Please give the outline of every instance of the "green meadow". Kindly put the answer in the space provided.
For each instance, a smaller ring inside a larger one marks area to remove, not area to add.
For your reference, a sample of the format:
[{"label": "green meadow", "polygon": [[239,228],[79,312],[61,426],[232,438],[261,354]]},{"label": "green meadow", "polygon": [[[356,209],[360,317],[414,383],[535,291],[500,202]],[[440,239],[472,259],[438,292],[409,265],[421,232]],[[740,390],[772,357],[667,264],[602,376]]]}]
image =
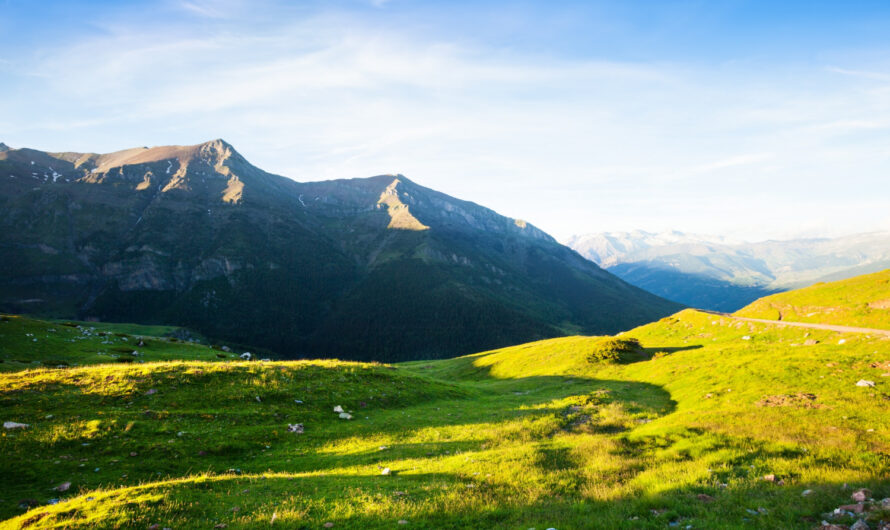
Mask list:
[{"label": "green meadow", "polygon": [[[890,515],[878,501],[890,495],[890,338],[752,323],[688,310],[612,338],[575,336],[536,342],[453,359],[388,365],[331,361],[247,362],[218,358],[219,351],[195,344],[167,343],[135,363],[87,357],[85,340],[58,343],[38,354],[67,362],[67,368],[20,366],[0,374],[1,420],[29,424],[25,429],[4,429],[0,444],[0,528],[235,528],[277,525],[287,528],[812,528],[824,520],[848,525],[856,520],[849,511],[831,512],[850,503],[853,492],[866,487],[875,500],[866,518],[873,529]],[[35,338],[60,333],[58,324],[30,321]],[[22,332],[22,322],[10,317],[0,323],[0,333]],[[184,360],[168,361],[177,347]],[[874,386],[856,386],[858,380],[874,381]]]},{"label": "green meadow", "polygon": [[890,328],[890,269],[879,272],[828,283],[818,283],[808,287],[769,296],[759,299],[735,313],[739,316],[764,319],[827,324],[882,329]]}]

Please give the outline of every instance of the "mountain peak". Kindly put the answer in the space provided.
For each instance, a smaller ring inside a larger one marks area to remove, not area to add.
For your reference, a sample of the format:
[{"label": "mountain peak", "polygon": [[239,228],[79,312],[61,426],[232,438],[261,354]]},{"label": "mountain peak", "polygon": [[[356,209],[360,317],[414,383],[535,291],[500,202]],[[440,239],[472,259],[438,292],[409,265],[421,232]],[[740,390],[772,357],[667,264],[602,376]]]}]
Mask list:
[{"label": "mountain peak", "polygon": [[5,152],[10,150],[10,149],[5,143],[1,142],[0,143],[0,152]]}]

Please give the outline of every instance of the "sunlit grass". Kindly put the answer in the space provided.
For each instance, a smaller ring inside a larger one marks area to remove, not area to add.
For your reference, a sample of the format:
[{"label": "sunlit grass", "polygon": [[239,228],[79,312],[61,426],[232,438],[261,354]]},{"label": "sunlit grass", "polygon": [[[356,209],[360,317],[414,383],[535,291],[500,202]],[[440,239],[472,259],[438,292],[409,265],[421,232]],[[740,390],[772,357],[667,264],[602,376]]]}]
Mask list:
[{"label": "sunlit grass", "polygon": [[[386,365],[332,361],[251,363],[165,362],[30,370],[0,374],[3,419],[32,424],[27,430],[5,432],[0,441],[0,507],[9,527],[82,527],[191,528],[281,525],[315,529],[330,521],[338,528],[394,528],[400,520],[421,528],[666,528],[670,523],[697,528],[810,528],[840,504],[847,504],[853,487],[870,487],[877,496],[890,496],[890,402],[880,363],[890,360],[890,341],[882,338],[839,334],[746,323],[686,310],[670,318],[622,334],[642,342],[634,357],[595,363],[587,358],[602,338],[570,337],[516,346],[452,360]],[[810,402],[764,398],[798,393],[814,394]],[[41,505],[26,512],[18,507],[19,499],[34,499]],[[861,377],[878,382],[873,389],[855,386]],[[354,418],[342,420],[333,409],[340,404]],[[287,425],[303,423],[304,434],[288,433]],[[51,489],[68,480],[73,486],[65,493]],[[819,344],[803,346],[805,339],[819,339]],[[783,483],[763,480],[770,473]],[[66,501],[47,506],[52,497]]]}]

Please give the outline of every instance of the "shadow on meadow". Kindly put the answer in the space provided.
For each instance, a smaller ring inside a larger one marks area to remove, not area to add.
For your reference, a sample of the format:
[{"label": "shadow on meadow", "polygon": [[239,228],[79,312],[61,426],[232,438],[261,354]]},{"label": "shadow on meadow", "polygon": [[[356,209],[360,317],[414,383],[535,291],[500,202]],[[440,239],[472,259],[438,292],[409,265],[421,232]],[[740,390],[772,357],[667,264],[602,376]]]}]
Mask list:
[{"label": "shadow on meadow", "polygon": [[[411,378],[397,390],[391,390],[394,381],[377,376],[402,371],[376,368],[371,381],[338,375],[331,385],[330,369],[307,368],[310,374],[287,373],[286,381],[272,381],[235,366],[235,381],[194,363],[157,368],[114,366],[111,373],[100,378],[91,372],[103,367],[49,373],[49,381],[0,391],[5,418],[31,423],[29,430],[3,438],[0,478],[0,516],[17,516],[21,499],[34,499],[41,504],[60,495],[51,489],[63,481],[73,481],[79,488],[118,487],[198,472],[220,473],[232,468],[248,473],[271,471],[308,472],[443,457],[461,452],[482,450],[495,437],[497,441],[545,438],[570,426],[572,405],[559,402],[573,396],[609,396],[609,402],[627,403],[628,408],[654,415],[667,414],[676,406],[665,391],[655,385],[575,377],[539,376],[512,379],[484,378],[479,372],[472,385],[437,382],[425,377]],[[423,437],[425,430],[452,430],[456,439],[398,442]],[[343,422],[332,411],[337,404],[354,411],[355,419]],[[286,432],[288,423],[303,422],[306,433],[299,435]],[[386,440],[387,450],[380,452],[377,439]],[[304,405],[294,404],[295,395],[302,398]],[[65,374],[64,381],[52,378]]]},{"label": "shadow on meadow", "polygon": [[[408,528],[557,528],[561,530],[593,528],[652,528],[685,527],[717,529],[723,528],[812,529],[838,505],[848,503],[851,487],[841,482],[802,483],[783,487],[760,480],[736,482],[722,488],[713,484],[665,488],[656,493],[634,492],[605,499],[585,492],[540,491],[529,498],[516,494],[514,489],[486,479],[451,473],[422,473],[394,476],[373,476],[348,474],[300,475],[273,473],[253,476],[206,475],[89,493],[53,506],[40,507],[4,524],[14,528],[87,526],[93,528],[147,528],[153,525],[175,528],[256,528],[277,525],[286,528],[321,528],[325,522],[345,529]],[[870,487],[877,496],[890,493],[890,482],[886,478],[861,481],[855,487]],[[874,512],[872,519],[890,521],[890,512]],[[849,524],[853,519],[845,515],[833,518],[836,522]],[[799,494],[803,486],[813,493],[806,496]]]}]

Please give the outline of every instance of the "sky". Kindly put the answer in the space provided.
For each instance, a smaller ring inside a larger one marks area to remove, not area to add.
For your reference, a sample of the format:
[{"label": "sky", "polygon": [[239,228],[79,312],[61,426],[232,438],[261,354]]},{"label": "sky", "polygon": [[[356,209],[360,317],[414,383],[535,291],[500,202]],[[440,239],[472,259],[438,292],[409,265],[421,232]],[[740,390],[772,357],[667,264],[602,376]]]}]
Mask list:
[{"label": "sky", "polygon": [[543,2],[370,0],[313,2],[250,0],[73,1],[0,0],[0,140],[11,146],[56,151],[110,152],[130,147],[196,143],[223,137],[251,162],[268,171],[302,181],[401,173],[418,183],[532,223],[564,241],[571,234],[633,230],[678,230],[750,240],[839,235],[890,228],[890,2],[605,1]]}]

